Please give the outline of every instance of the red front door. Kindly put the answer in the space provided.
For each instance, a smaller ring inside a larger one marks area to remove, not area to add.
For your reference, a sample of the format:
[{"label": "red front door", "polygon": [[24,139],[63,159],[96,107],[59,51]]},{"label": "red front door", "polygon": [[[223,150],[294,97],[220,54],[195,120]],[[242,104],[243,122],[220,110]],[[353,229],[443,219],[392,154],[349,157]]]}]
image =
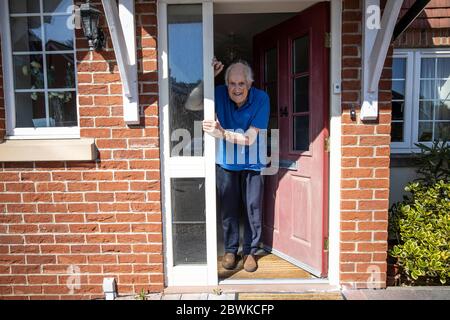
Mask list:
[{"label": "red front door", "polygon": [[277,174],[266,177],[263,240],[266,247],[276,254],[318,276],[326,276],[327,266],[325,243],[327,235],[328,171],[328,155],[325,149],[325,141],[328,136],[328,66],[328,52],[325,46],[325,39],[329,26],[329,3],[320,3],[309,8],[290,19],[254,37],[254,47],[257,85],[268,93],[271,99],[271,110],[270,129],[279,129],[279,169]]}]

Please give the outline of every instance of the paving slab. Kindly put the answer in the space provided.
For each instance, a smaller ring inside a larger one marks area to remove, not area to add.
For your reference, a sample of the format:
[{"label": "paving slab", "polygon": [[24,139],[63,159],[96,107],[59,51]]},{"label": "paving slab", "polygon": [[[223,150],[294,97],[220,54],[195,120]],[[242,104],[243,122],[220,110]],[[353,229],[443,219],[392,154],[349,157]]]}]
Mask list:
[{"label": "paving slab", "polygon": [[346,300],[450,300],[450,286],[444,286],[442,287],[436,286],[430,287],[389,287],[386,289],[370,289],[348,290],[343,290],[342,292]]}]

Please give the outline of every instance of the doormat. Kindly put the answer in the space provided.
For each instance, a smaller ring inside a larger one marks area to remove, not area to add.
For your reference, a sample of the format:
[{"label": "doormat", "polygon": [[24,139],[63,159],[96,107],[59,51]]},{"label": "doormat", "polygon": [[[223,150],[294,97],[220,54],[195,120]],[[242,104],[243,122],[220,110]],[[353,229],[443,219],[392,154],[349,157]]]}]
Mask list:
[{"label": "doormat", "polygon": [[345,300],[340,292],[313,292],[311,293],[237,293],[237,300]]}]

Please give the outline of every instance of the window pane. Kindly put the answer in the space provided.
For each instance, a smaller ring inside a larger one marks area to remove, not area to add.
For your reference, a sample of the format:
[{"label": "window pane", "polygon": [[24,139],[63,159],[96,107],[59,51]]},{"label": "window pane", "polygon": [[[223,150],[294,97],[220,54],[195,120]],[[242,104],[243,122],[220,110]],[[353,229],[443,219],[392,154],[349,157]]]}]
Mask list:
[{"label": "window pane", "polygon": [[277,81],[277,48],[274,48],[267,51],[266,50],[265,57],[266,57],[265,64],[266,62],[265,71],[266,71],[265,76],[265,82],[270,82]]},{"label": "window pane", "polygon": [[419,127],[418,140],[419,142],[423,142],[432,141],[433,137],[433,129],[432,122],[419,122]]},{"label": "window pane", "polygon": [[44,12],[47,13],[55,13],[68,12],[69,7],[72,5],[72,0],[44,0]]},{"label": "window pane", "polygon": [[47,125],[45,109],[45,98],[44,93],[29,92],[25,93],[15,93],[15,106],[16,126],[17,128],[34,127],[46,127]]},{"label": "window pane", "polygon": [[446,79],[450,78],[450,58],[438,58],[437,61],[437,77],[442,79]]},{"label": "window pane", "polygon": [[441,140],[450,141],[450,122],[439,122],[435,123],[435,135],[434,139],[437,140]]},{"label": "window pane", "polygon": [[77,120],[76,97],[75,92],[70,91],[66,92],[48,92],[49,101],[50,126],[63,127],[77,126]]},{"label": "window pane", "polygon": [[173,227],[173,239],[174,261],[174,265],[191,264],[207,264],[206,249],[206,224],[175,224]]},{"label": "window pane", "polygon": [[294,117],[294,150],[299,151],[305,151],[309,150],[309,115],[305,116],[300,116]]},{"label": "window pane", "polygon": [[205,178],[179,178],[171,180],[171,196],[172,202],[173,222],[205,222],[206,215],[205,212]]},{"label": "window pane", "polygon": [[[203,119],[203,94],[198,94],[197,99],[189,100],[192,104],[188,110],[185,105],[191,92],[202,83],[203,77],[203,64],[202,7],[200,3],[193,5],[168,5],[168,54],[169,76],[169,114],[170,134],[176,138],[171,139],[171,156],[199,156],[203,155],[203,138],[201,126],[201,122]],[[185,136],[190,135],[188,138],[194,137],[194,139],[176,139],[181,136]],[[183,149],[183,154],[177,151]],[[195,131],[195,125],[199,128]],[[192,109],[200,110],[194,112]]]},{"label": "window pane", "polygon": [[430,101],[420,101],[419,104],[419,120],[433,120],[434,116],[433,114],[434,110],[433,105],[434,107],[434,103]]},{"label": "window pane", "polygon": [[404,118],[404,105],[405,105],[403,101],[393,101],[392,104],[392,119],[395,120],[403,120]]},{"label": "window pane", "polygon": [[294,112],[308,112],[309,110],[309,78],[307,75],[306,77],[302,77],[294,79]]},{"label": "window pane", "polygon": [[392,69],[393,75],[393,79],[405,79],[406,77],[406,58],[394,58],[393,61],[393,65]]},{"label": "window pane", "polygon": [[48,88],[75,88],[75,75],[74,56],[71,52],[70,54],[52,54],[46,55],[47,63],[47,74]]},{"label": "window pane", "polygon": [[15,89],[32,89],[30,88],[43,89],[44,87],[44,83],[43,60],[42,55],[13,55],[14,75],[14,85]]},{"label": "window pane", "polygon": [[23,51],[27,52],[30,51],[42,51],[42,41],[41,22],[40,17],[11,17],[10,21],[12,49],[14,52]]},{"label": "window pane", "polygon": [[392,82],[392,89],[393,99],[396,100],[404,100],[405,98],[405,81],[403,80],[395,80],[393,81]]},{"label": "window pane", "polygon": [[437,77],[436,76],[435,71],[435,65],[436,59],[432,58],[423,58],[421,62],[421,78],[428,78],[428,79]]},{"label": "window pane", "polygon": [[436,98],[437,94],[437,90],[436,85],[434,80],[425,80],[420,82],[420,95],[419,99],[424,100],[432,100]]},{"label": "window pane", "polygon": [[450,100],[446,100],[448,101],[439,101],[439,102],[436,106],[436,120],[450,120]]},{"label": "window pane", "polygon": [[403,142],[404,130],[404,123],[402,122],[393,122],[391,126],[391,142]]},{"label": "window pane", "polygon": [[46,50],[50,51],[63,50],[73,50],[73,30],[69,29],[67,23],[70,16],[45,16],[44,19],[45,41]]},{"label": "window pane", "polygon": [[205,178],[171,178],[171,196],[173,223],[172,222],[173,232],[173,238],[174,260],[175,265],[182,264],[202,264],[206,263],[206,225],[205,221],[206,217],[205,208]]},{"label": "window pane", "polygon": [[39,0],[9,0],[9,9],[10,13],[39,13],[40,11],[39,4]]},{"label": "window pane", "polygon": [[441,100],[450,100],[450,78],[447,80],[441,80],[437,83],[439,83],[439,87],[437,91],[438,95],[438,97],[437,98]]},{"label": "window pane", "polygon": [[305,36],[294,40],[293,45],[293,73],[297,73],[306,72],[309,70],[309,37]]}]

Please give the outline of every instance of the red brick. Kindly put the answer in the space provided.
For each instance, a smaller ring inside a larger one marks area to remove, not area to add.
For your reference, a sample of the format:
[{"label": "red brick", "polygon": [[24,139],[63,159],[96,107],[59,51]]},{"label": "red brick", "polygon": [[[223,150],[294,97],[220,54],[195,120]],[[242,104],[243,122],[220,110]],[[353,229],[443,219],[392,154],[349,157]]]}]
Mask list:
[{"label": "red brick", "polygon": [[345,231],[347,232],[341,232],[341,241],[367,241],[372,239],[372,233],[370,232],[349,232]]}]

